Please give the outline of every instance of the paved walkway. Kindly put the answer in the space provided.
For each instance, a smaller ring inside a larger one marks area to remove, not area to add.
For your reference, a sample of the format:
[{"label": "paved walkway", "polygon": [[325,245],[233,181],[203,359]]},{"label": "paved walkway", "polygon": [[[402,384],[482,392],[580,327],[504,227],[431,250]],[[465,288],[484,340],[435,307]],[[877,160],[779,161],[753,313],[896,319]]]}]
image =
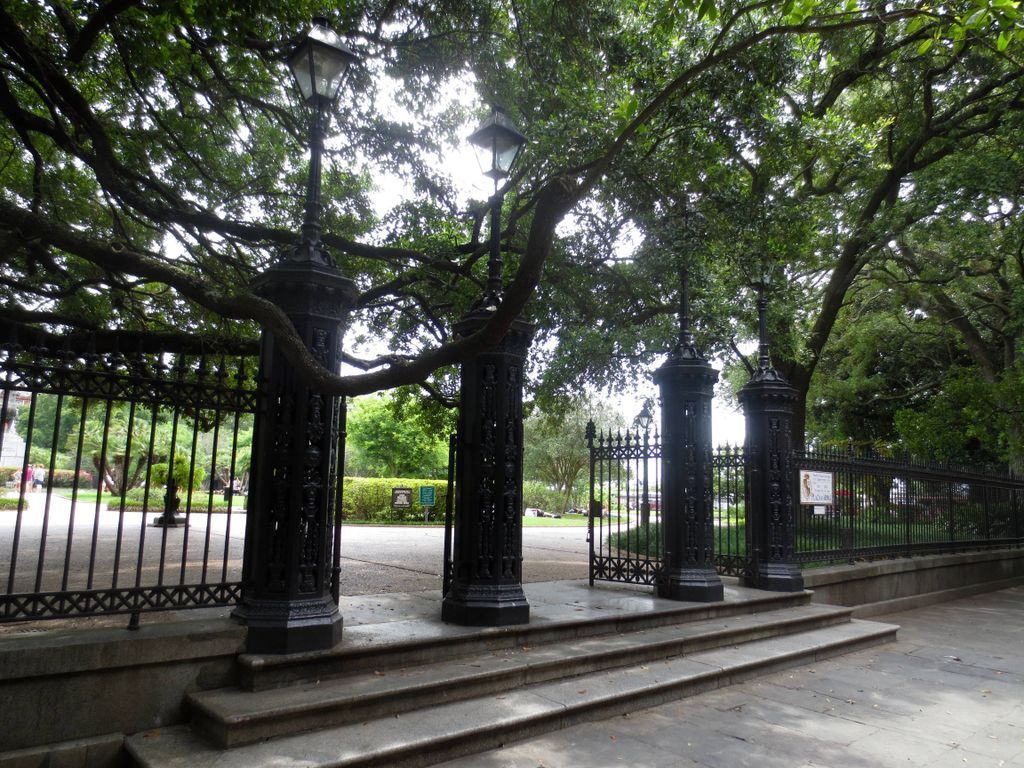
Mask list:
[{"label": "paved walkway", "polygon": [[1024,768],[1024,586],[874,619],[901,625],[898,642],[799,668],[625,716],[574,727],[502,749],[443,764],[447,768],[609,768],[614,765],[635,768],[739,768],[750,765],[759,768],[887,768],[891,766]]}]

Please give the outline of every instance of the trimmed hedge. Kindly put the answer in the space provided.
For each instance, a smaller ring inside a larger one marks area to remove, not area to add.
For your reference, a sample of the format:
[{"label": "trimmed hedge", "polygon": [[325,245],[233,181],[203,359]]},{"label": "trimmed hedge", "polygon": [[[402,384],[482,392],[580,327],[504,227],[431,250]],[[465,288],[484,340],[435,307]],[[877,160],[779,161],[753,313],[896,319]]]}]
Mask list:
[{"label": "trimmed hedge", "polygon": [[[443,522],[447,491],[447,481],[431,479],[344,477],[342,520],[368,522],[424,522],[424,509],[418,504],[420,486],[430,486],[435,488],[435,501],[430,518],[430,522]],[[406,509],[392,509],[392,488],[412,488],[412,506]]]}]

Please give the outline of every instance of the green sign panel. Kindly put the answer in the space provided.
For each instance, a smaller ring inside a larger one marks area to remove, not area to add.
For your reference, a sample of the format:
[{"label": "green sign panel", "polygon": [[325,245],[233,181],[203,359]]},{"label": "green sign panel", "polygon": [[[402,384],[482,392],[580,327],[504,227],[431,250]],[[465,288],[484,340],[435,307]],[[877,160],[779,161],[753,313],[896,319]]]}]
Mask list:
[{"label": "green sign panel", "polygon": [[422,506],[434,506],[436,500],[435,491],[435,487],[431,486],[419,486],[419,504]]}]

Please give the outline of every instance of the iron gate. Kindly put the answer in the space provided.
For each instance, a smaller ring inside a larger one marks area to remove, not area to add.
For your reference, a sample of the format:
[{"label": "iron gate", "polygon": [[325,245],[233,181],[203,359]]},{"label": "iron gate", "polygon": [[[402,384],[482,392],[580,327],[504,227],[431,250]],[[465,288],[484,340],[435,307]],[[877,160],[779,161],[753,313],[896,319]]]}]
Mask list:
[{"label": "iron gate", "polygon": [[[591,423],[587,432],[590,455],[590,512],[588,534],[590,549],[590,583],[597,580],[650,585],[656,584],[661,571],[664,546],[662,535],[662,450],[661,437],[657,432],[623,431],[598,433]],[[714,564],[719,574],[741,576],[751,568],[745,517],[744,455],[742,448],[726,446],[713,450]]]},{"label": "iron gate", "polygon": [[660,522],[661,448],[658,433],[636,431],[597,433],[592,422],[586,430],[590,455],[590,485],[588,537],[590,548],[590,583],[599,580],[654,585],[660,572],[663,547]]}]

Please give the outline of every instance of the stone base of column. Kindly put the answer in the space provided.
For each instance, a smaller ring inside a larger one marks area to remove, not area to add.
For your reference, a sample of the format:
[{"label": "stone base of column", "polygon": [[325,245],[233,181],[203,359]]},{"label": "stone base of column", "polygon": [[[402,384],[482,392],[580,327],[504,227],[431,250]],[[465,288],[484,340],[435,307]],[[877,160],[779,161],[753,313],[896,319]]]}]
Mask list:
[{"label": "stone base of column", "polygon": [[306,652],[331,649],[342,640],[343,619],[331,597],[320,597],[305,600],[262,600],[244,599],[231,615],[247,626],[246,652],[250,653],[283,654]]},{"label": "stone base of column", "polygon": [[776,563],[761,564],[757,573],[744,578],[743,582],[744,586],[763,590],[785,592],[796,592],[805,590],[802,572],[796,564]]},{"label": "stone base of column", "polygon": [[484,626],[495,627],[529,623],[530,608],[521,584],[495,585],[465,585],[453,584],[442,602],[442,618],[444,622],[465,626]]},{"label": "stone base of column", "polygon": [[186,517],[172,514],[163,514],[154,519],[149,527],[171,528],[188,527]]},{"label": "stone base of column", "polygon": [[673,569],[664,574],[657,584],[657,593],[659,597],[678,601],[699,602],[715,602],[722,601],[724,597],[724,587],[715,569]]}]

